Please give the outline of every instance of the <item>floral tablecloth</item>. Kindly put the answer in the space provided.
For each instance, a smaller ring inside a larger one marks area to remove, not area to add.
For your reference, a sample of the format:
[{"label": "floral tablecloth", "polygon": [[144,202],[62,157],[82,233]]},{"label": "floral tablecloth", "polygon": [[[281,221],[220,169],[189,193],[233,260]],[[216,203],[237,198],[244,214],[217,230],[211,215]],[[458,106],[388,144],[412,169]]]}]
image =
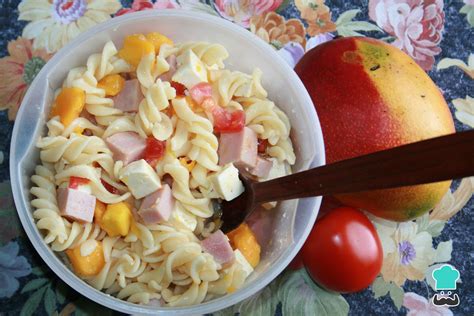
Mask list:
[{"label": "floral tablecloth", "polygon": [[[80,33],[93,26],[116,16],[142,10],[161,10],[169,8],[206,12],[234,22],[256,34],[275,49],[290,65],[295,65],[304,53],[313,47],[338,36],[369,36],[379,38],[407,52],[438,84],[450,106],[458,131],[474,128],[474,1],[408,0],[327,0],[219,0],[214,2],[206,0],[137,0],[133,1],[103,0],[0,0],[0,110],[0,171],[0,283],[0,315],[100,314],[105,315],[114,313],[84,298],[57,278],[45,265],[29,242],[17,218],[11,194],[8,169],[10,138],[16,114],[26,90],[42,67],[55,52]],[[239,312],[243,315],[370,315],[374,314],[397,315],[474,315],[474,243],[472,237],[474,233],[474,177],[455,182],[440,204],[432,212],[413,222],[383,225],[375,223],[384,248],[384,260],[381,274],[369,288],[357,294],[341,295],[324,291],[314,284],[303,269],[286,271],[261,292],[250,299],[217,314],[232,315]],[[461,277],[457,289],[461,305],[450,309],[431,305],[430,300],[434,293],[434,282],[430,272],[447,262],[457,268]]]}]

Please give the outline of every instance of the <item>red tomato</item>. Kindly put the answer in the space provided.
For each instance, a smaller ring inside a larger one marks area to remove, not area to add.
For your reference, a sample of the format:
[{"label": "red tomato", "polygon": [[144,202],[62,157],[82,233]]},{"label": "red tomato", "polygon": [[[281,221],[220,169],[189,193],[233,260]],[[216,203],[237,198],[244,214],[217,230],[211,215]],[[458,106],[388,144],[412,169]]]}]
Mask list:
[{"label": "red tomato", "polygon": [[84,185],[89,183],[91,181],[88,179],[79,177],[71,176],[70,178],[68,187],[72,189],[76,189],[80,186],[78,185]]},{"label": "red tomato", "polygon": [[163,155],[165,150],[166,144],[165,142],[161,141],[158,140],[153,137],[148,137],[146,141],[146,146],[144,154],[144,159],[153,167],[155,166],[158,161]]},{"label": "red tomato", "polygon": [[183,96],[185,95],[186,87],[183,85],[177,82],[171,81],[170,83],[171,87],[173,87],[176,91],[176,95],[179,96]]},{"label": "red tomato", "polygon": [[267,139],[258,139],[258,153],[265,153],[266,151],[266,149],[268,145],[269,144]]},{"label": "red tomato", "polygon": [[347,293],[363,290],[372,283],[381,270],[383,255],[381,243],[373,225],[361,211],[350,207],[338,207],[317,221],[303,247],[301,252],[304,264],[309,274],[317,283],[326,288],[334,291]]},{"label": "red tomato", "polygon": [[106,188],[106,190],[113,194],[118,194],[120,193],[118,189],[114,187],[102,179],[101,180],[102,185]]},{"label": "red tomato", "polygon": [[237,110],[233,112],[229,112],[220,107],[216,106],[211,109],[211,111],[214,121],[214,131],[219,132],[239,132],[244,128],[245,124],[245,112],[241,110]]}]

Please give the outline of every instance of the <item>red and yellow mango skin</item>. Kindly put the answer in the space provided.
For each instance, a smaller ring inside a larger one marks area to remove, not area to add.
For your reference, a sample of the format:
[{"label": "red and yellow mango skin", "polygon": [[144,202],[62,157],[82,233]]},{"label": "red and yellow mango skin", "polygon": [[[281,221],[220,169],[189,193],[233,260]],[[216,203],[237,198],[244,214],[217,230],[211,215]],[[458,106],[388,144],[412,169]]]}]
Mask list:
[{"label": "red and yellow mango skin", "polygon": [[[453,120],[446,102],[438,88],[424,71],[407,55],[395,47],[378,40],[359,37],[337,39],[318,46],[306,54],[298,64],[295,69],[309,92],[315,106],[321,123],[326,150],[326,161],[330,163],[406,144],[455,132]],[[405,221],[419,216],[433,208],[440,200],[449,188],[451,181],[430,184],[411,186],[400,188],[340,195],[336,197],[345,204],[367,210],[380,217],[398,221]]]}]

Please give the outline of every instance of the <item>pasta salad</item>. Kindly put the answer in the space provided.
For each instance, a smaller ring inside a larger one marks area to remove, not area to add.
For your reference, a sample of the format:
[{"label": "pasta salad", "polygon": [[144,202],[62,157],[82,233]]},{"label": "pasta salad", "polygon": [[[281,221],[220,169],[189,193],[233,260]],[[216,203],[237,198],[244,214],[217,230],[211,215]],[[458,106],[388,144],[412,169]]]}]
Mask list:
[{"label": "pasta salad", "polygon": [[[85,66],[70,69],[60,89],[56,90],[47,125],[47,134],[39,139],[40,160],[31,179],[33,217],[46,242],[78,276],[97,289],[133,303],[166,306],[184,306],[196,304],[238,290],[260,262],[260,246],[251,228],[245,223],[226,235],[220,230],[219,201],[236,199],[244,190],[238,174],[244,172],[259,181],[287,175],[295,161],[288,118],[268,97],[261,83],[262,72],[257,68],[250,74],[226,69],[224,62],[229,53],[222,45],[203,42],[175,43],[161,33],[127,35],[120,50],[111,42],[106,43],[102,52],[90,55]],[[263,207],[272,208],[276,204],[268,203]]]}]

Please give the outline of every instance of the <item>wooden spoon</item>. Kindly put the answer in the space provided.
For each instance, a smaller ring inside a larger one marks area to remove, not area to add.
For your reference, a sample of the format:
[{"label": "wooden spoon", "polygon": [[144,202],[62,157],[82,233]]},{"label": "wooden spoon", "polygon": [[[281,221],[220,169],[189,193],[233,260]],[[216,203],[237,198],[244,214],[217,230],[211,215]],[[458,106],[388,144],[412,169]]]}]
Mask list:
[{"label": "wooden spoon", "polygon": [[234,200],[222,203],[222,231],[227,232],[237,227],[260,205],[265,202],[286,200],[309,197],[358,192],[379,189],[383,189],[441,181],[465,177],[474,175],[474,130],[458,133],[422,141],[326,165],[264,182],[255,182],[241,175],[245,188],[245,192]]}]

